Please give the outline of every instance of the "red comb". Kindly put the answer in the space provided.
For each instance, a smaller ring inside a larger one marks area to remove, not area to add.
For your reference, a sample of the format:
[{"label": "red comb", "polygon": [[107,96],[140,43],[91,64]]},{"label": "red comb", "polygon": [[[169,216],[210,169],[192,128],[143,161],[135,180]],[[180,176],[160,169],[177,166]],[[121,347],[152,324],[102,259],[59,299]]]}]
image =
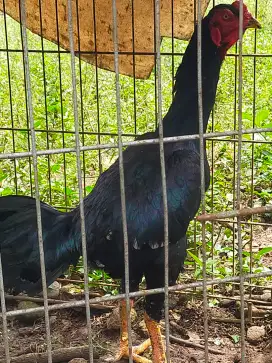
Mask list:
[{"label": "red comb", "polygon": [[[240,2],[241,1],[237,0],[236,1],[232,3],[232,6],[238,9],[239,11],[240,7]],[[244,13],[247,12],[248,12],[247,6],[243,3],[243,9]]]},{"label": "red comb", "polygon": [[[247,7],[243,2],[243,11],[244,19],[248,19],[252,18],[252,16],[250,12],[248,11]],[[236,1],[232,3],[232,6],[236,8],[238,11],[240,8],[240,2],[241,1],[237,0]]]}]

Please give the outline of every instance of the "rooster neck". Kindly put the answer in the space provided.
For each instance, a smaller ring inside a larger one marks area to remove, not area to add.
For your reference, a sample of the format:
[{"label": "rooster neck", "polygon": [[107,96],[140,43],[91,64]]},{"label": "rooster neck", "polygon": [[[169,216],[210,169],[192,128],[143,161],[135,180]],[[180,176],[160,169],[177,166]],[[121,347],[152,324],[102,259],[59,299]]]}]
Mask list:
[{"label": "rooster neck", "polygon": [[[182,62],[177,71],[176,76],[176,80],[174,90],[175,95],[171,106],[163,121],[164,125],[164,136],[175,136],[199,133],[199,118],[198,95],[197,68],[197,32],[195,31],[184,55]],[[223,60],[218,49],[212,41],[210,37],[210,33],[208,27],[208,23],[205,18],[202,23],[202,78],[203,112],[203,121],[204,133],[206,130],[210,114],[214,104],[221,65]]]}]

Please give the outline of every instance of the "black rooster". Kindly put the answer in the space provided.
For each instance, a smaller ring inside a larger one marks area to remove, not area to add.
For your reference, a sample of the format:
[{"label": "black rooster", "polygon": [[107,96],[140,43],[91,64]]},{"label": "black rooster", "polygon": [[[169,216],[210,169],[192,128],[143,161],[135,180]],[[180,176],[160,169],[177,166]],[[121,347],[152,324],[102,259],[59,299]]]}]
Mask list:
[{"label": "black rooster", "polygon": [[[159,152],[158,144],[151,145],[128,147],[124,152],[124,166],[129,247],[130,291],[137,291],[140,280],[145,276],[147,289],[164,286],[164,223]],[[168,143],[164,145],[169,217],[169,283],[174,284],[182,267],[186,254],[186,233],[189,223],[197,213],[200,203],[200,159],[199,140]],[[37,227],[35,199],[21,196],[0,197],[0,247],[3,267],[5,287],[17,293],[23,291],[34,293],[41,291],[41,278],[39,254],[37,239]],[[114,278],[121,278],[124,292],[124,253],[120,195],[119,160],[100,176],[91,194],[85,198],[84,203],[88,255],[89,265],[102,267]],[[210,113],[214,103],[221,65],[228,49],[238,40],[239,2],[237,1],[231,5],[222,4],[214,7],[202,21],[202,70],[204,130],[206,129]],[[47,283],[50,284],[72,264],[76,263],[81,253],[81,235],[79,207],[68,213],[61,213],[46,204],[41,203]],[[195,30],[176,75],[173,103],[163,121],[164,127],[164,137],[193,134],[198,133],[197,51],[197,39]],[[151,339],[133,349],[133,358],[136,363],[150,362],[139,355],[147,348],[151,341],[153,352],[153,363],[166,362],[159,324],[162,315],[164,298],[162,294],[146,296],[145,309],[145,320]],[[121,302],[121,345],[117,360],[128,355],[126,316],[125,303]],[[243,17],[244,29],[261,27],[244,6]],[[209,185],[209,165],[205,154],[205,175],[206,189]],[[140,139],[158,138],[158,129],[154,132],[143,135]]]}]

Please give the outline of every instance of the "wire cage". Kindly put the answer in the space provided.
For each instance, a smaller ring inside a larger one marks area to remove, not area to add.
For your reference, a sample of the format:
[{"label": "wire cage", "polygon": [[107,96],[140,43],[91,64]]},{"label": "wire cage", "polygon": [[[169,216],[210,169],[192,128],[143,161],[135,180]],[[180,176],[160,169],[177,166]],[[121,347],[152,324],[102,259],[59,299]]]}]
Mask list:
[{"label": "wire cage", "polygon": [[[9,318],[44,311],[45,323],[47,362],[55,361],[50,332],[50,313],[57,310],[86,306],[89,362],[93,362],[92,321],[89,304],[115,301],[125,297],[129,308],[129,297],[139,297],[160,292],[165,292],[165,320],[166,360],[170,360],[169,293],[186,291],[192,296],[201,294],[204,329],[203,335],[204,361],[208,363],[210,352],[208,309],[210,304],[226,299],[240,301],[240,318],[233,323],[240,323],[240,350],[241,362],[246,362],[246,318],[252,323],[252,305],[254,288],[272,290],[271,275],[272,220],[271,216],[272,140],[270,75],[272,74],[271,45],[268,40],[271,35],[271,27],[267,26],[260,32],[249,33],[227,55],[221,74],[216,100],[207,133],[203,133],[201,87],[201,22],[197,22],[199,39],[198,60],[199,112],[200,134],[163,138],[162,118],[171,104],[175,72],[182,58],[187,43],[172,38],[160,40],[160,0],[154,1],[154,50],[151,54],[154,58],[155,67],[147,81],[119,74],[119,63],[123,53],[118,50],[117,1],[112,0],[112,20],[114,72],[110,72],[84,62],[80,55],[80,24],[77,18],[78,48],[74,44],[74,28],[72,5],[78,6],[78,1],[67,0],[69,50],[62,49],[59,42],[54,44],[26,29],[26,0],[19,0],[20,24],[11,19],[5,11],[8,0],[1,0],[3,12],[0,16],[0,83],[1,87],[0,138],[1,155],[0,182],[0,195],[21,194],[36,197],[37,223],[42,271],[44,307],[11,310],[7,308],[0,259],[0,285],[3,333],[1,337],[4,349],[2,362],[13,362],[10,352]],[[165,221],[165,286],[161,288],[129,293],[128,243],[122,150],[129,145],[139,145],[158,142],[160,149]],[[126,294],[90,298],[89,291],[83,197],[91,192],[99,175],[110,166],[118,155],[120,160],[120,176],[126,271]],[[178,285],[168,286],[168,231],[166,181],[163,151],[164,143],[194,138],[200,141],[202,180],[201,192],[202,200],[200,214],[209,216],[194,219],[188,230],[189,246],[188,263]],[[40,200],[48,203],[61,211],[68,211],[80,204],[85,300],[49,304],[45,275]],[[247,4],[254,15],[268,24],[272,22],[268,0],[249,0]],[[204,148],[206,144],[211,172],[210,190],[205,194],[204,167]],[[159,140],[135,140],[136,136],[154,129],[159,124]],[[194,21],[202,16],[201,0],[195,2]],[[40,34],[43,35],[42,8],[40,1]],[[58,35],[58,1],[55,0],[55,13]],[[128,319],[130,347],[132,343],[130,318]],[[133,64],[138,53],[132,50]]]}]

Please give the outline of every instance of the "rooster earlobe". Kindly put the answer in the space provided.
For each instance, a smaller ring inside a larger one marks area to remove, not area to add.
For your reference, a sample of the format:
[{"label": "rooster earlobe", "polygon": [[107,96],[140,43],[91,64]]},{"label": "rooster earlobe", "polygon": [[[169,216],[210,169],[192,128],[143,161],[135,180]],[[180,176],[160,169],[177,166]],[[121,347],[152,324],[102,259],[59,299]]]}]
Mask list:
[{"label": "rooster earlobe", "polygon": [[221,35],[220,30],[216,27],[211,27],[210,33],[211,31],[211,36],[212,40],[217,47],[220,47],[221,45]]}]

